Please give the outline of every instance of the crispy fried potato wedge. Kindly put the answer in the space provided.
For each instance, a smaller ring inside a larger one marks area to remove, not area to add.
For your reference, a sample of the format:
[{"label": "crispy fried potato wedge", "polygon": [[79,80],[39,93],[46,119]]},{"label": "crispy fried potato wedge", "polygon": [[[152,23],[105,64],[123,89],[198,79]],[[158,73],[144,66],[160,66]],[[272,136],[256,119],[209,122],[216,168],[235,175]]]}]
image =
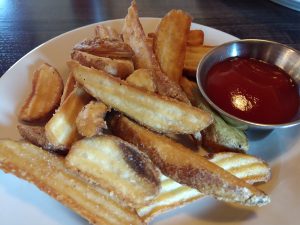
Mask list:
[{"label": "crispy fried potato wedge", "polygon": [[17,127],[20,134],[25,140],[31,143],[51,152],[60,153],[58,154],[63,154],[63,155],[67,153],[66,148],[65,150],[64,146],[56,146],[54,147],[48,140],[45,134],[45,128],[42,126],[33,126],[21,124],[17,124],[19,125]]},{"label": "crispy fried potato wedge", "polygon": [[92,68],[85,67],[74,61],[69,61],[68,65],[78,83],[82,85],[89,94],[101,101],[105,104],[115,109],[124,113],[133,119],[155,131],[166,133],[193,133],[201,130],[207,127],[212,121],[211,115],[201,110],[170,98],[160,96],[154,93],[148,92],[133,86],[124,81],[111,76],[103,71],[99,71]]},{"label": "crispy fried potato wedge", "polygon": [[106,114],[109,110],[109,109],[106,105],[101,102],[97,101],[92,101],[85,105],[79,113],[76,119],[76,124],[77,130],[79,134],[85,137],[90,137],[101,134],[103,129],[108,128],[104,119]]},{"label": "crispy fried potato wedge", "polygon": [[131,75],[126,78],[126,80],[128,83],[133,85],[155,93],[156,91],[157,93],[157,87],[155,81],[154,83],[153,71],[149,69],[137,69],[139,70],[135,70]]},{"label": "crispy fried potato wedge", "polygon": [[249,148],[248,139],[244,132],[236,128],[231,126],[224,121],[208,104],[202,96],[196,83],[191,81],[184,77],[179,81],[183,89],[187,95],[193,106],[198,107],[211,113],[214,118],[214,122],[210,126],[205,129],[201,131],[202,137],[202,144],[204,148],[212,152],[229,151],[241,151],[246,152]]},{"label": "crispy fried potato wedge", "polygon": [[78,171],[81,176],[87,179],[92,183],[105,189],[127,203],[132,207],[138,207],[146,204],[158,194],[160,187],[159,172],[148,157],[134,146],[114,136],[100,136],[96,137],[83,139],[73,144],[69,153],[66,158],[66,162],[67,166],[76,171]]},{"label": "crispy fried potato wedge", "polygon": [[95,36],[101,39],[115,40],[122,41],[122,40],[119,33],[113,28],[109,26],[101,25],[97,25],[95,28]]},{"label": "crispy fried potato wedge", "polygon": [[189,32],[192,19],[190,15],[185,12],[181,10],[172,10],[164,16],[160,22],[157,29],[153,47],[155,54],[163,72],[172,80],[178,83],[182,74],[183,69],[186,50],[187,41],[187,37]]},{"label": "crispy fried potato wedge", "polygon": [[186,51],[186,53],[184,63],[184,74],[192,77],[195,78],[197,67],[199,63],[206,54],[214,48],[212,46],[208,46],[200,45],[198,46],[187,46]]},{"label": "crispy fried potato wedge", "polygon": [[80,138],[80,136],[77,130],[75,122],[78,114],[85,105],[91,100],[91,96],[85,92],[82,88],[76,87],[71,93],[65,101],[58,109],[51,119],[47,123],[45,126],[45,130],[46,136],[50,143],[54,146],[62,146],[67,149],[69,149],[73,142],[74,142]]},{"label": "crispy fried potato wedge", "polygon": [[203,45],[204,41],[204,32],[201,30],[190,30],[187,37],[187,45],[190,46],[196,46]]},{"label": "crispy fried potato wedge", "polygon": [[62,105],[65,100],[70,94],[74,89],[76,84],[76,80],[74,78],[70,72],[67,78],[66,82],[64,86],[63,95],[62,93],[60,105]]},{"label": "crispy fried potato wedge", "polygon": [[34,73],[32,84],[32,89],[31,93],[23,105],[19,113],[18,118],[23,121],[30,122],[38,121],[47,119],[55,109],[55,108],[59,106],[60,101],[63,90],[63,81],[60,75],[55,68],[45,63],[44,62]]},{"label": "crispy fried potato wedge", "polygon": [[108,73],[121,78],[122,79],[124,79],[134,71],[133,61],[126,59],[112,59],[105,57],[101,57],[97,56],[84,52],[76,50],[72,52],[71,57],[72,59],[77,61],[81,64],[88,67],[92,67],[99,70],[102,70]]},{"label": "crispy fried potato wedge", "polygon": [[230,202],[235,202],[243,205],[252,206],[261,206],[269,203],[270,199],[266,194],[253,186],[240,179],[239,179],[215,164],[210,162],[199,154],[195,153],[181,145],[162,135],[160,135],[138,125],[123,116],[116,116],[110,121],[110,126],[114,135],[121,137],[124,140],[136,146],[142,151],[146,153],[153,162],[165,176],[167,176],[180,183],[196,189],[201,192],[207,195],[210,195],[220,200]]},{"label": "crispy fried potato wedge", "polygon": [[[137,210],[139,215],[147,222],[155,216],[174,208],[178,207],[199,199],[206,196],[195,189],[182,185],[167,177],[162,174],[160,178],[162,186],[158,196],[155,197],[149,205],[142,207]],[[214,163],[226,170],[237,177],[245,181],[250,184],[258,183],[263,182],[267,182],[270,178],[271,173],[270,168],[265,162],[253,156],[237,153],[226,152],[222,153],[217,153],[212,156],[209,160]]]},{"label": "crispy fried potato wedge", "polygon": [[125,43],[126,43],[131,47],[135,54],[133,59],[134,63],[136,69],[142,68],[147,69],[153,69],[154,67],[159,70],[159,65],[152,50],[148,45],[145,33],[139,19],[137,6],[135,1],[131,1],[131,5],[128,9],[128,13],[125,18],[124,24],[122,30],[122,35]]},{"label": "crispy fried potato wedge", "polygon": [[8,140],[0,140],[0,167],[4,172],[13,174],[36,185],[38,188],[68,207],[73,210],[94,225],[110,224],[119,225],[144,224],[135,211],[121,202],[114,198],[106,190],[91,185],[84,181],[71,171],[66,168],[63,157],[60,157],[45,151],[31,144],[24,142],[20,142]]},{"label": "crispy fried potato wedge", "polygon": [[133,59],[135,67],[135,69],[150,69],[154,71],[154,80],[156,84],[159,94],[170,97],[189,104],[189,102],[185,94],[177,83],[170,79],[161,71],[160,66],[152,49],[147,42],[147,39],[142,26],[139,19],[138,14],[137,7],[135,1],[132,1],[131,5],[128,10],[128,13],[125,19],[122,32],[124,41],[125,42],[130,45],[135,54]]},{"label": "crispy fried potato wedge", "polygon": [[134,53],[128,44],[125,43],[121,41],[116,40],[112,40],[102,39],[96,37],[93,39],[86,39],[79,43],[74,46],[74,50],[76,50],[86,52],[96,56],[112,58],[132,59]]}]

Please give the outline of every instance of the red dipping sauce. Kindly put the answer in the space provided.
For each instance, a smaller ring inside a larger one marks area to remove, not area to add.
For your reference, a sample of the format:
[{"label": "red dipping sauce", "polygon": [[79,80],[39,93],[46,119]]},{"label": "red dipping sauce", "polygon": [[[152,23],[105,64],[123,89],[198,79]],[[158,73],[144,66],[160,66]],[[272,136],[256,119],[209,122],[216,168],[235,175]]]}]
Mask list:
[{"label": "red dipping sauce", "polygon": [[284,71],[278,67],[255,59],[234,57],[225,60],[214,65],[208,72],[204,85],[205,91],[208,97],[219,107],[230,114],[245,120],[252,122],[267,124],[277,124],[290,122],[298,111],[299,101],[298,87],[294,80]]}]

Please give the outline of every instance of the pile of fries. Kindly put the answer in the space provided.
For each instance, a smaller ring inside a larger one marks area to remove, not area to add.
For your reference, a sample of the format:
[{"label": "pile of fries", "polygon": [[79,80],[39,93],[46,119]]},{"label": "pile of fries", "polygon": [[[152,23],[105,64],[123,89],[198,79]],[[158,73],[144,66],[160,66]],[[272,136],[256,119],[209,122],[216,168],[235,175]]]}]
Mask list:
[{"label": "pile of fries", "polygon": [[[219,115],[212,111],[199,92],[195,82],[188,79],[183,75],[194,76],[198,62],[211,47],[203,46],[204,34],[202,30],[190,30],[192,17],[182,10],[172,10],[163,18],[154,32],[146,35],[139,20],[136,3],[133,1],[125,18],[123,28],[120,33],[110,27],[102,25],[95,26],[95,38],[84,40],[74,46],[68,62],[69,73],[65,86],[58,71],[53,67],[45,63],[35,70],[32,85],[32,91],[20,110],[18,130],[24,141],[0,140],[0,168],[35,184],[42,190],[72,209],[93,224],[146,224],[156,215],[206,196],[211,196],[219,200],[250,206],[261,206],[270,203],[270,197],[252,184],[269,181],[271,173],[268,165],[260,159],[246,154],[248,148],[248,141],[244,132],[227,124]],[[204,155],[196,149],[205,149]]]}]

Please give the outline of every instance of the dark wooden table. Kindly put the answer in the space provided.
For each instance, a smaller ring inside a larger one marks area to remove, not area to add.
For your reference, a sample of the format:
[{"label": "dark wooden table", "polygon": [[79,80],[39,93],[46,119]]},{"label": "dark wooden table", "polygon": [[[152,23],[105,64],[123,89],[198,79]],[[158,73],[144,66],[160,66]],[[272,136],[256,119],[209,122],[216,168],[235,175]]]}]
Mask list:
[{"label": "dark wooden table", "polygon": [[[95,22],[124,17],[131,0],[37,0],[4,0],[0,2],[0,76],[20,58],[32,49],[44,42],[60,34],[78,27],[86,25]],[[241,38],[259,38],[277,41],[288,45],[300,50],[300,12],[294,11],[266,0],[215,0],[211,1],[203,0],[137,0],[140,16],[157,17],[161,17],[172,8],[179,8],[188,11],[194,18],[194,22],[213,27]]]}]

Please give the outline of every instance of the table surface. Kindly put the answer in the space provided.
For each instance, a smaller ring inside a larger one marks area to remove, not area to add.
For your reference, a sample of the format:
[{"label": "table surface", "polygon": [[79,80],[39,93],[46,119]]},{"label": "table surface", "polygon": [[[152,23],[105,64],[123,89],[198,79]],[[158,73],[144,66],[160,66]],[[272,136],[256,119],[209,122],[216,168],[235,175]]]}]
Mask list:
[{"label": "table surface", "polygon": [[[111,19],[122,18],[126,15],[130,0],[61,0],[2,0],[0,3],[0,76],[20,58],[35,47],[52,38],[67,31],[92,23]],[[271,40],[283,43],[300,50],[300,12],[289,9],[267,0],[216,0],[212,1],[202,0],[163,0],[159,1],[151,0],[138,0],[137,3],[141,17],[162,17],[165,13],[174,8],[182,9],[190,13],[194,17],[194,22],[213,27],[241,38],[257,38]]]}]

